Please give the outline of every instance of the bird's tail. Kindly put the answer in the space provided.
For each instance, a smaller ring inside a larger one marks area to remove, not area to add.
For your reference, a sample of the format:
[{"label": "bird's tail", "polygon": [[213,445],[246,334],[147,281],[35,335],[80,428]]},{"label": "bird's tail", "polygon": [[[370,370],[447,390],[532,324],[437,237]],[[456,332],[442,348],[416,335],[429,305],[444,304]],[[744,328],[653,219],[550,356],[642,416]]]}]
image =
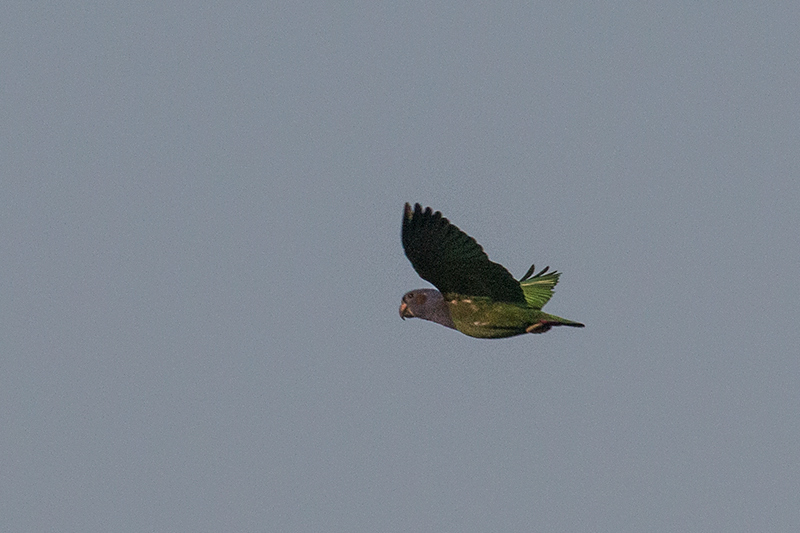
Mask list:
[{"label": "bird's tail", "polygon": [[543,333],[550,330],[552,327],[559,326],[568,326],[581,328],[586,326],[584,324],[553,315],[548,314],[544,314],[544,316],[534,323],[526,328],[526,333]]}]

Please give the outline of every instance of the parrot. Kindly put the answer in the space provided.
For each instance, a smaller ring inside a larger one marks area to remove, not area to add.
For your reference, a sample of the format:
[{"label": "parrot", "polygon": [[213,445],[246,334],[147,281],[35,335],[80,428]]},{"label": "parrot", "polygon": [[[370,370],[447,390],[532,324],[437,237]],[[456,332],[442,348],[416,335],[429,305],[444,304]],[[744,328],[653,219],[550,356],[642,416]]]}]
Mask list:
[{"label": "parrot", "polygon": [[541,334],[555,326],[586,327],[582,324],[543,312],[542,307],[548,302],[561,274],[546,267],[534,275],[535,265],[531,266],[525,275],[517,281],[504,266],[489,260],[481,245],[453,224],[439,212],[416,203],[413,209],[410,204],[405,203],[402,226],[402,244],[406,255],[418,275],[436,288],[423,288],[410,291],[403,296],[399,311],[402,319],[415,317],[434,322],[475,338],[504,338],[528,333]]}]

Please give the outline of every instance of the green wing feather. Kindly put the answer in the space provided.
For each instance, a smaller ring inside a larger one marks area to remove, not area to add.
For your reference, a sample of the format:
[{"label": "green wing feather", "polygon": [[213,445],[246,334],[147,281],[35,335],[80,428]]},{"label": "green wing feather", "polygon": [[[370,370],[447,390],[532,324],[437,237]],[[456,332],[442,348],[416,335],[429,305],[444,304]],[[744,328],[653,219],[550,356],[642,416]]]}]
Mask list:
[{"label": "green wing feather", "polygon": [[528,271],[520,280],[520,284],[529,307],[536,309],[541,309],[549,300],[552,297],[554,288],[557,283],[561,273],[555,271],[548,273],[549,267],[546,267],[536,275],[532,275],[535,269],[533,264]]},{"label": "green wing feather", "polygon": [[[524,304],[528,301],[521,285],[502,265],[492,262],[479,244],[471,237],[452,224],[438,212],[433,212],[430,207],[423,209],[420,204],[415,204],[413,211],[409,203],[405,203],[402,230],[402,239],[404,250],[413,267],[420,276],[431,283],[443,294],[457,294],[476,297],[487,297],[498,302],[507,302]],[[542,300],[540,295],[536,301]]]}]

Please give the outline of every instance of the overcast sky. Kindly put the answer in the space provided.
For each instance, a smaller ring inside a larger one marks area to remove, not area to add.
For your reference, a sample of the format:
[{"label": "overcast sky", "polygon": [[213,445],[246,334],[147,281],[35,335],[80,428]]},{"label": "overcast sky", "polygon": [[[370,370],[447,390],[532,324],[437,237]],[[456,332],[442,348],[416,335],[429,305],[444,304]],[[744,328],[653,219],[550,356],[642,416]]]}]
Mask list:
[{"label": "overcast sky", "polygon": [[[799,531],[800,518],[800,4],[736,2],[376,2],[194,3],[14,2],[4,7],[0,25],[0,273],[0,531],[556,532]],[[424,286],[401,251],[400,226],[405,201],[434,207],[483,245],[491,258],[521,277],[532,263],[564,272],[547,311],[587,325],[501,340],[478,340],[429,322],[398,318],[402,293]]]}]

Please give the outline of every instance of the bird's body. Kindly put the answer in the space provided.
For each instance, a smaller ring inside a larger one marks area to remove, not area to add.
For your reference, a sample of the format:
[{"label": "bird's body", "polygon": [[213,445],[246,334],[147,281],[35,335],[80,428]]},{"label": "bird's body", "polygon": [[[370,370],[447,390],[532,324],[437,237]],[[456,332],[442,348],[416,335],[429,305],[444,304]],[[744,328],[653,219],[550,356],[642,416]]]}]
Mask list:
[{"label": "bird's body", "polygon": [[526,305],[492,301],[487,298],[477,297],[466,298],[461,296],[456,296],[446,301],[453,321],[456,325],[456,329],[469,336],[481,338],[500,338],[513,336],[525,333],[541,333],[548,330],[554,325],[578,325],[575,323],[543,312],[543,311],[531,308]]},{"label": "bird's body", "polygon": [[478,243],[453,225],[439,213],[416,204],[413,210],[410,205],[405,204],[402,236],[405,252],[418,274],[439,289],[419,289],[405,294],[400,309],[401,318],[418,317],[438,323],[473,337],[484,338],[502,338],[528,333],[542,333],[556,326],[584,327],[583,324],[545,313],[541,309],[551,296],[560,274],[556,272],[547,273],[548,267],[535,275],[533,266],[518,282],[502,265],[491,262]]}]

